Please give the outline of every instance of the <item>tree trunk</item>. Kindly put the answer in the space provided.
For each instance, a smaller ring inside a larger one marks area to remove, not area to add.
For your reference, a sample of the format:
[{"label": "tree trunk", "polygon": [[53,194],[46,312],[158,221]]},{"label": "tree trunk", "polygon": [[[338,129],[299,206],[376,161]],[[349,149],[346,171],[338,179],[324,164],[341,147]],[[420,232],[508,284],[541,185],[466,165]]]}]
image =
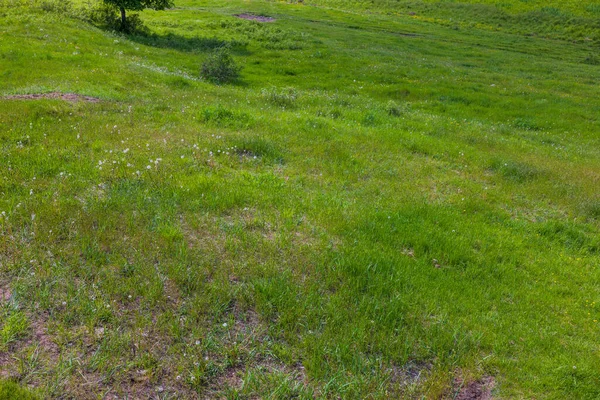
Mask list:
[{"label": "tree trunk", "polygon": [[121,18],[121,22],[123,29],[126,25],[126,12],[124,8],[122,7],[120,7]]}]

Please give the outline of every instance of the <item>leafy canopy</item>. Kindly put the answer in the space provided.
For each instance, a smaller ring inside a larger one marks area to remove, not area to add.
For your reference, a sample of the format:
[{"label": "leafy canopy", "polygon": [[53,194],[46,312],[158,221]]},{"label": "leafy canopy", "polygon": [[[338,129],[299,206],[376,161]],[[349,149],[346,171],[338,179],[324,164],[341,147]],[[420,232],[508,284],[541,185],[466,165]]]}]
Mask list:
[{"label": "leafy canopy", "polygon": [[150,8],[156,10],[163,10],[174,5],[172,0],[103,0],[107,4],[112,5],[120,9],[138,11],[142,10],[146,8]]}]

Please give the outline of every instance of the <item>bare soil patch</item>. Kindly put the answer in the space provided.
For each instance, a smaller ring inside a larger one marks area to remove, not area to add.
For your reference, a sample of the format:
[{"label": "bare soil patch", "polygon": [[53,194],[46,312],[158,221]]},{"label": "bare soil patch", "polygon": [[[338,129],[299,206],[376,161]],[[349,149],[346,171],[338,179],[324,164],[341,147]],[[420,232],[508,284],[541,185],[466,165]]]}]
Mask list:
[{"label": "bare soil patch", "polygon": [[455,385],[460,388],[457,394],[454,398],[457,400],[492,400],[492,391],[495,385],[495,381],[493,377],[487,376],[479,380],[466,384],[459,380],[455,381]]},{"label": "bare soil patch", "polygon": [[[30,327],[30,332],[28,336],[14,342],[9,345],[6,351],[0,351],[0,378],[7,379],[19,378],[21,373],[19,370],[19,361],[26,355],[27,348],[36,347],[39,352],[39,362],[49,365],[57,365],[60,357],[60,352],[59,348],[50,335],[47,330],[48,318],[48,314],[44,314],[36,318],[28,314],[28,318],[31,322]],[[39,382],[34,380],[32,385],[37,387]]]},{"label": "bare soil patch", "polygon": [[264,23],[267,22],[276,22],[275,18],[265,16],[255,15],[244,13],[240,14],[236,14],[235,16],[242,19],[251,20]]},{"label": "bare soil patch", "polygon": [[11,297],[11,293],[10,289],[0,286],[0,302],[7,302],[9,301]]},{"label": "bare soil patch", "polygon": [[42,317],[34,321],[31,325],[33,329],[33,337],[30,338],[30,340],[26,341],[26,345],[37,344],[43,349],[53,362],[57,362],[60,356],[60,352],[58,347],[49,333],[47,329],[48,319],[48,315],[43,315]]},{"label": "bare soil patch", "polygon": [[71,102],[83,101],[86,102],[95,103],[100,102],[100,99],[94,97],[81,95],[73,93],[50,92],[50,93],[29,94],[17,95],[11,95],[2,97],[2,99],[7,100],[27,100],[50,99],[58,99]]},{"label": "bare soil patch", "polygon": [[413,385],[418,383],[426,377],[431,370],[432,366],[428,363],[414,362],[410,362],[403,366],[392,365],[389,369],[390,377],[391,382],[399,384],[402,386]]}]

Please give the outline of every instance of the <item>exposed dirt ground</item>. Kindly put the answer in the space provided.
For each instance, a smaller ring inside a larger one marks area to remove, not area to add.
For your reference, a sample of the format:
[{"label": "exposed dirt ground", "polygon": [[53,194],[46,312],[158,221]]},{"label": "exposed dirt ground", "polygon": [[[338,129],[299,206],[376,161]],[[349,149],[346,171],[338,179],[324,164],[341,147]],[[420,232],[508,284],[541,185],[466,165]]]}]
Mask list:
[{"label": "exposed dirt ground", "polygon": [[255,15],[244,13],[235,15],[236,17],[248,20],[251,20],[261,22],[274,22],[275,20],[274,18],[270,17]]},{"label": "exposed dirt ground", "polygon": [[457,394],[454,398],[456,400],[492,400],[492,391],[495,385],[495,381],[493,377],[487,376],[479,380],[465,384],[464,382],[455,382],[460,389]]},{"label": "exposed dirt ground", "polygon": [[59,99],[72,102],[81,101],[96,103],[100,101],[100,99],[94,97],[81,95],[72,93],[51,92],[51,93],[32,94],[14,95],[5,96],[1,99],[8,100],[27,100],[50,99]]}]

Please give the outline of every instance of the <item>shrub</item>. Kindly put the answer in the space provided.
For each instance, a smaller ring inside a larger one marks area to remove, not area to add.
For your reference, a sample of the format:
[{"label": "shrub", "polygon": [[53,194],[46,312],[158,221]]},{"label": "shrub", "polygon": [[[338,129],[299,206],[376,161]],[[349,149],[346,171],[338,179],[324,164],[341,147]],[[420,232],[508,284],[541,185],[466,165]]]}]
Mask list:
[{"label": "shrub", "polygon": [[39,6],[40,9],[46,12],[50,12],[65,15],[74,16],[74,8],[72,2],[63,2],[57,1],[45,0],[40,3]]},{"label": "shrub", "polygon": [[112,7],[102,3],[98,3],[87,8],[84,19],[91,23],[95,25],[103,28],[107,28],[112,30],[116,30],[118,26],[118,19],[115,13],[114,7]]},{"label": "shrub", "polygon": [[125,33],[136,33],[143,25],[141,21],[137,15],[126,17],[126,11],[141,11],[147,8],[159,11],[173,6],[172,0],[103,0],[103,3],[114,8],[120,14],[120,18],[117,31],[118,30]]},{"label": "shrub", "polygon": [[89,9],[87,13],[87,20],[91,23],[102,28],[120,32],[127,34],[132,34],[145,35],[149,33],[149,29],[144,24],[138,14],[130,14],[124,22],[116,15],[114,7],[101,3]]},{"label": "shrub", "polygon": [[117,8],[113,5],[102,2],[97,2],[90,0],[75,4],[70,1],[50,0],[43,0],[39,6],[41,10],[75,18],[85,21],[104,29],[112,30],[122,32],[128,34],[148,34],[149,30],[143,23],[138,14],[133,14],[127,17],[124,23],[119,17],[117,13]]},{"label": "shrub", "polygon": [[214,50],[203,63],[201,69],[201,76],[202,78],[211,82],[219,84],[234,81],[239,77],[239,73],[241,69],[235,62],[228,47],[222,47]]},{"label": "shrub", "polygon": [[261,91],[262,95],[266,100],[275,105],[286,108],[290,108],[294,107],[296,101],[298,96],[296,89],[292,88],[274,88],[266,89],[266,88]]}]

